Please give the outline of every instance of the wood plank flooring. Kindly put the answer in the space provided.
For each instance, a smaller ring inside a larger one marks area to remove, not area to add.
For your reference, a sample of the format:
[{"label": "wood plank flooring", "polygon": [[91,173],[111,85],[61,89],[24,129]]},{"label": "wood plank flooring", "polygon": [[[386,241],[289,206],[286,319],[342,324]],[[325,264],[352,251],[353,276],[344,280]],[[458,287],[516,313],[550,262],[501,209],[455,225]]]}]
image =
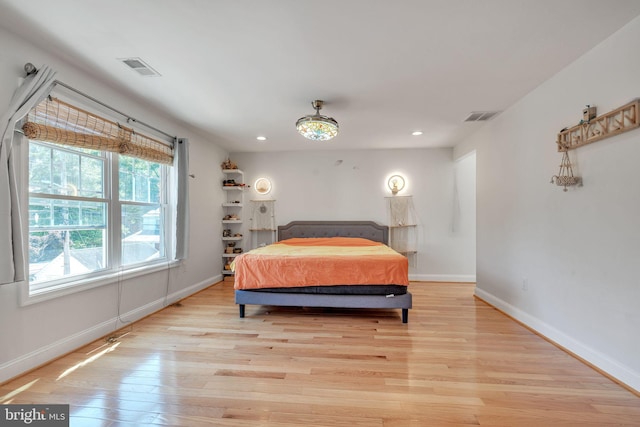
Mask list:
[{"label": "wood plank flooring", "polygon": [[224,282],[213,286],[119,332],[126,334],[111,343],[101,340],[0,387],[0,403],[70,403],[72,426],[271,426],[278,427],[325,426],[372,427],[436,426],[640,426],[640,398],[472,296],[473,284],[413,282],[414,308],[410,311],[408,324],[401,324],[399,310],[357,310],[286,308],[247,306],[247,317],[239,320],[237,307],[233,302],[232,283]]}]

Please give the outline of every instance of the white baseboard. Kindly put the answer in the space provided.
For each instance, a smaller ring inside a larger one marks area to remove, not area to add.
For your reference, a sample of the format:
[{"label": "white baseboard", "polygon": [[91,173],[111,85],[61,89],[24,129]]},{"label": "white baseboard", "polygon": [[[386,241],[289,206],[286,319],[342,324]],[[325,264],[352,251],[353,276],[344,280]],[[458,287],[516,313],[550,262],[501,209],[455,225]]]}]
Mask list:
[{"label": "white baseboard", "polygon": [[467,282],[476,283],[476,275],[458,275],[436,274],[409,274],[409,281],[418,281],[441,282]]},{"label": "white baseboard", "polygon": [[0,383],[8,380],[47,363],[48,362],[82,347],[123,327],[130,323],[140,319],[161,309],[172,303],[195,293],[221,280],[221,274],[175,292],[130,311],[114,317],[77,333],[37,349],[18,358],[6,362],[0,365]]},{"label": "white baseboard", "polygon": [[141,306],[119,316],[117,329],[121,328],[127,325],[164,308],[171,304],[197,292],[221,280],[221,275],[218,275],[211,278],[175,292],[167,295],[164,297]]},{"label": "white baseboard", "polygon": [[73,351],[95,340],[112,332],[116,323],[116,318],[106,321],[94,326],[40,348],[0,365],[0,383],[8,380],[28,371],[44,364],[56,358]]},{"label": "white baseboard", "polygon": [[633,390],[640,392],[640,373],[637,372],[602,353],[578,341],[539,319],[519,309],[497,297],[478,288],[475,291],[476,296],[496,308],[517,320],[540,335],[582,359]]}]

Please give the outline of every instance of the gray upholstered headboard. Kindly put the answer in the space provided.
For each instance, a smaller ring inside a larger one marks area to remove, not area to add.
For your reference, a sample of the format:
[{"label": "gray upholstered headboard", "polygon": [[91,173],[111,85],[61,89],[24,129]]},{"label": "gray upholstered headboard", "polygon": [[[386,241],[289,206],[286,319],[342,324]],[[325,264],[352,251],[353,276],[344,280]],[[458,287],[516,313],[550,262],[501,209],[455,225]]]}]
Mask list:
[{"label": "gray upholstered headboard", "polygon": [[371,221],[293,221],[288,224],[283,226],[278,226],[278,240],[283,240],[291,238],[302,237],[359,237],[388,244],[388,227]]}]

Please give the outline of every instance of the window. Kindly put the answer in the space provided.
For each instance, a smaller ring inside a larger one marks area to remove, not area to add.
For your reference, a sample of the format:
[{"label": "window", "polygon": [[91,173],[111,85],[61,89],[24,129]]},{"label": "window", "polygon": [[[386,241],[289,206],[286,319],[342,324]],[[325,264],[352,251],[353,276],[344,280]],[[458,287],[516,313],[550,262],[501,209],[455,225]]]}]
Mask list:
[{"label": "window", "polygon": [[163,222],[164,215],[161,202],[163,198],[162,186],[164,170],[162,165],[139,159],[124,156],[120,156],[119,173],[119,197],[121,209],[121,215],[122,265],[129,265],[165,257],[164,243]]},{"label": "window", "polygon": [[33,290],[40,288],[42,283],[55,281],[107,269],[107,254],[109,201],[105,194],[105,170],[107,170],[107,157],[104,153],[68,148],[34,141],[29,143],[29,280]]},{"label": "window", "polygon": [[[112,151],[113,144],[123,144],[122,133],[115,132],[117,137],[101,137],[109,141],[107,148],[81,143],[86,137],[74,136],[70,144],[42,134],[41,129],[58,136],[60,131],[52,132],[50,128],[53,114],[37,114],[42,104],[31,113],[24,128],[29,140],[29,189],[28,218],[29,294],[33,295],[82,283],[89,279],[105,276],[131,269],[167,262],[167,237],[171,235],[167,226],[168,175],[170,170],[169,165],[137,156],[145,151],[135,147],[124,150],[116,145],[116,149],[132,154],[123,155]],[[57,128],[87,131],[87,125],[73,127],[66,114],[62,121],[59,116]],[[124,142],[131,143],[131,135],[140,136],[132,131]],[[151,153],[150,159],[157,159],[157,153]],[[58,102],[49,98],[42,103]]]}]

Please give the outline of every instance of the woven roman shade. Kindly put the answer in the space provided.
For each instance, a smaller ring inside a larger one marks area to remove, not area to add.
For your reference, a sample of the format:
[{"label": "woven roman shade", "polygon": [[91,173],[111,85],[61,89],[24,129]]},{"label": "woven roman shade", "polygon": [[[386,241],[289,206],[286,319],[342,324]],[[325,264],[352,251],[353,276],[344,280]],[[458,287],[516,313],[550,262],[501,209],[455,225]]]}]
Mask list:
[{"label": "woven roman shade", "polygon": [[173,164],[173,149],[169,144],[149,137],[139,133],[130,128],[91,113],[55,98],[48,97],[29,112],[23,128],[24,133],[29,139],[50,142],[69,146],[113,152],[154,162],[166,164]]}]

